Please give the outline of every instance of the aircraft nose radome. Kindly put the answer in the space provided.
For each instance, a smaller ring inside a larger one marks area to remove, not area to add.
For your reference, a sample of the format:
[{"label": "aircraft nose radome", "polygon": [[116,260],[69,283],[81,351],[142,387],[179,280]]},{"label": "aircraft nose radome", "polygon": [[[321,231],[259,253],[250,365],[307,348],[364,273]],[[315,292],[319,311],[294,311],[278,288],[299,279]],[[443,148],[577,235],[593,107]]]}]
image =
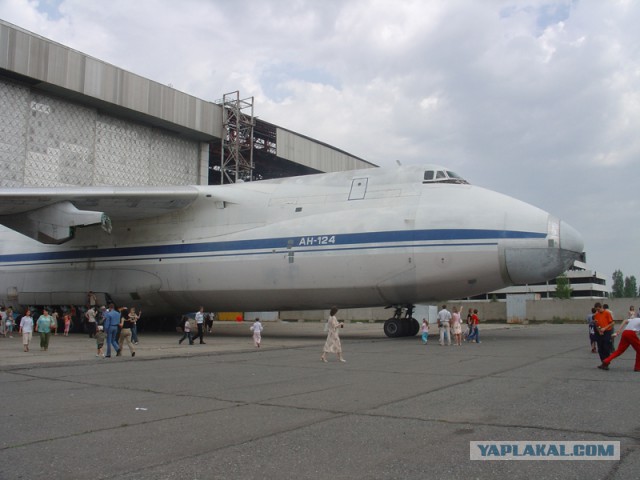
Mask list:
[{"label": "aircraft nose radome", "polygon": [[567,223],[561,220],[560,225],[560,248],[567,251],[581,253],[584,247],[584,243],[582,237],[579,232]]},{"label": "aircraft nose radome", "polygon": [[506,247],[504,252],[507,273],[512,283],[518,285],[537,283],[553,279],[570,268],[575,260],[581,257],[584,244],[581,236],[575,229],[562,220],[559,224],[559,232],[555,231],[556,243],[550,238],[545,239],[546,245],[527,245]]}]

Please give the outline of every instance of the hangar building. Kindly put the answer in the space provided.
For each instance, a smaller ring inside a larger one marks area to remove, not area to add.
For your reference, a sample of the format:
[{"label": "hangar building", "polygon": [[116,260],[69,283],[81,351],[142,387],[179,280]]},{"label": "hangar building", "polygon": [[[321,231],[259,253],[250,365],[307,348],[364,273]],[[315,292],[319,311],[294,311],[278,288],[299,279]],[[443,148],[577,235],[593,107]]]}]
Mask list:
[{"label": "hangar building", "polygon": [[[216,103],[200,99],[109,64],[0,20],[0,187],[35,186],[39,187],[107,185],[116,186],[154,186],[225,183],[238,180],[222,173],[250,160],[250,175],[254,178],[270,178],[371,167],[375,165],[326,144],[253,117],[253,99],[240,99],[237,91],[228,101]],[[251,130],[242,131],[243,125]]]}]

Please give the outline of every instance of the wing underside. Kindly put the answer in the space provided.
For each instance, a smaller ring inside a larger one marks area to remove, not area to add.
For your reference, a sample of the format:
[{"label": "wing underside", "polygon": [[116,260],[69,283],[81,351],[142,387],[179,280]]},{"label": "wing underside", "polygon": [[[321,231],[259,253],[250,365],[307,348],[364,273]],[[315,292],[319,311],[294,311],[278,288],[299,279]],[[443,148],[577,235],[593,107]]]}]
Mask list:
[{"label": "wing underside", "polygon": [[49,244],[61,244],[73,238],[76,227],[100,224],[104,230],[110,231],[112,221],[123,221],[160,216],[172,211],[184,209],[195,201],[199,193],[197,187],[142,187],[138,188],[124,187],[50,188],[38,188],[0,189],[0,224],[41,242]]}]

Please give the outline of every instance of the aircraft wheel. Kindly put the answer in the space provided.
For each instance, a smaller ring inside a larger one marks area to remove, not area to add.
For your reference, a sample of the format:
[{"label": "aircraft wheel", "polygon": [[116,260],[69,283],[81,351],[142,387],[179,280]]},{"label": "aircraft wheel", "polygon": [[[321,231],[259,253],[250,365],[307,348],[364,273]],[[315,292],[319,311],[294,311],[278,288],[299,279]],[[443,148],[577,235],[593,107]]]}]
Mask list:
[{"label": "aircraft wheel", "polygon": [[383,326],[383,329],[386,336],[391,338],[395,338],[401,335],[400,323],[396,318],[391,318],[386,320]]},{"label": "aircraft wheel", "polygon": [[410,321],[409,328],[410,326],[408,335],[410,336],[414,336],[418,333],[420,329],[420,325],[416,318],[411,318]]},{"label": "aircraft wheel", "polygon": [[409,336],[409,335],[411,331],[411,326],[410,319],[404,318],[403,317],[400,321],[400,331],[399,336]]}]

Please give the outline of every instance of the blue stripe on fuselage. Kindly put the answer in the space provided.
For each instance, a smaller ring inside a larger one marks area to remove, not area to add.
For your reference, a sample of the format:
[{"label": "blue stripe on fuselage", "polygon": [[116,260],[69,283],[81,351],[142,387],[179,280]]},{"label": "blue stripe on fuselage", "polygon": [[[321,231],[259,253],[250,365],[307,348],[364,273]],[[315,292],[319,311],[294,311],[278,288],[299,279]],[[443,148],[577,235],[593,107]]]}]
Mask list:
[{"label": "blue stripe on fuselage", "polygon": [[206,253],[221,253],[226,252],[247,253],[251,251],[288,249],[313,246],[323,247],[327,244],[309,244],[304,241],[310,238],[332,238],[331,246],[353,246],[360,245],[364,247],[368,244],[387,244],[386,246],[403,246],[406,242],[431,241],[459,241],[544,238],[546,233],[499,230],[446,229],[437,229],[433,230],[397,231],[341,234],[333,234],[230,241],[126,247],[64,250],[0,255],[0,263],[94,259],[117,257],[132,257],[188,255],[194,255]]}]

